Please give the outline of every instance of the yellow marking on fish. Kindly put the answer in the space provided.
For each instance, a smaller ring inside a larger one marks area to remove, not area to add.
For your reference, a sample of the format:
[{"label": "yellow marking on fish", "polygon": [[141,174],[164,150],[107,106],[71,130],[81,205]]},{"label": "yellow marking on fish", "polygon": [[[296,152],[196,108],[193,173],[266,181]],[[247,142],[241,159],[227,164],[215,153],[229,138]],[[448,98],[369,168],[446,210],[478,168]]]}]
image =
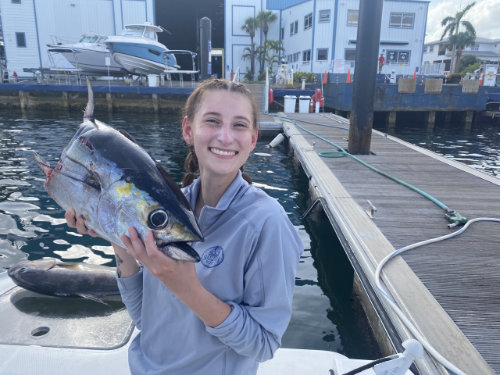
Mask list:
[{"label": "yellow marking on fish", "polygon": [[120,196],[128,196],[133,195],[141,197],[146,195],[144,192],[136,188],[135,185],[127,182],[128,183],[124,183],[121,185],[117,185],[116,187],[116,191],[119,197]]}]

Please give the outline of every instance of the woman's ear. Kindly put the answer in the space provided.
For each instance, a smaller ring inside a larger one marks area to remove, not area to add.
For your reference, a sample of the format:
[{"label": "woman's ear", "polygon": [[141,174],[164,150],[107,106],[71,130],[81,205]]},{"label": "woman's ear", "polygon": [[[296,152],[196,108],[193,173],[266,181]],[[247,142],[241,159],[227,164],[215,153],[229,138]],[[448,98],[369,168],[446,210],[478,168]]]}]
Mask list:
[{"label": "woman's ear", "polygon": [[191,123],[187,117],[186,115],[183,119],[182,124],[182,134],[185,141],[188,145],[193,145],[193,132],[192,128]]}]

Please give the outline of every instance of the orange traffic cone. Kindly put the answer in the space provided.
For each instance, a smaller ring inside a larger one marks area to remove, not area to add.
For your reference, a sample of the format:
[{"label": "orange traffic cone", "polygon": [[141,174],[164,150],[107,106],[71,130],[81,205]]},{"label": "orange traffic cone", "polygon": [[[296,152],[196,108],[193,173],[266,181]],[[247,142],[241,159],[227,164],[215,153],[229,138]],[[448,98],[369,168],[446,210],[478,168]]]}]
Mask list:
[{"label": "orange traffic cone", "polygon": [[327,84],[327,73],[325,70],[323,78],[323,84]]},{"label": "orange traffic cone", "polygon": [[416,69],[413,74],[413,79],[416,79],[417,73]]},{"label": "orange traffic cone", "polygon": [[484,77],[484,73],[482,72],[481,72],[479,80],[479,85],[482,86],[483,84]]},{"label": "orange traffic cone", "polygon": [[351,83],[351,77],[350,68],[348,68],[346,83]]}]

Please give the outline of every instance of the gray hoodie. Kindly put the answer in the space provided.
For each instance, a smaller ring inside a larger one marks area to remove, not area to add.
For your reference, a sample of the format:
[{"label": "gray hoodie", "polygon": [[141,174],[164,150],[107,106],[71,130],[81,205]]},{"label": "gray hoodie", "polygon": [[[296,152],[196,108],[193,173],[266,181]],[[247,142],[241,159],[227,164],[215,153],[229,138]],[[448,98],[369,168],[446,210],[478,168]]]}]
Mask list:
[{"label": "gray hoodie", "polygon": [[[256,374],[258,363],[272,358],[289,323],[296,270],[303,247],[301,239],[280,204],[261,190],[247,183],[239,174],[222,197],[216,207],[204,207],[199,218],[199,225],[206,241],[192,244],[202,258],[195,268],[203,286],[220,299],[232,305],[232,313],[218,326],[213,328],[206,325],[145,268],[131,277],[117,279],[123,299],[133,320],[140,332],[135,338],[129,350],[129,363],[132,374],[211,374]],[[199,179],[183,190],[190,204],[194,207],[200,186]]]}]

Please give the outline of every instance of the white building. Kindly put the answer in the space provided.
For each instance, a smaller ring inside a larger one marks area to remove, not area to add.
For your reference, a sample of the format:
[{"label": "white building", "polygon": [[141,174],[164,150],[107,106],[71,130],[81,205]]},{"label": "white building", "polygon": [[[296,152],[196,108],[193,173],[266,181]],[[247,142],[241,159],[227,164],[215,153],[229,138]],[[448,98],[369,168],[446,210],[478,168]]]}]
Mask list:
[{"label": "white building", "polygon": [[[431,74],[443,74],[444,71],[449,71],[451,63],[451,50],[446,49],[445,45],[449,38],[445,38],[442,40],[425,43],[424,48],[423,69],[424,73]],[[500,60],[500,39],[489,39],[477,37],[474,45],[466,47],[462,52],[462,56],[468,55],[472,55],[480,59],[482,63],[494,63],[498,64]]]},{"label": "white building", "polygon": [[[320,73],[324,71],[346,73],[349,67],[353,73],[356,47],[359,0],[267,0],[267,7],[275,12],[278,18],[272,26],[267,39],[282,40],[285,51],[285,58],[294,71]],[[421,68],[429,1],[409,0],[385,0],[383,6],[379,53],[384,55],[386,61],[381,73],[413,74],[416,68]],[[250,38],[241,31],[241,26],[246,18],[257,14],[262,7],[261,1],[243,0],[234,0],[226,6],[225,21],[227,26],[225,40],[227,65],[234,70],[238,67],[243,74],[249,67],[249,61],[242,58],[245,48],[250,46]],[[257,44],[261,39],[262,35],[257,35]]]},{"label": "white building", "polygon": [[149,22],[154,23],[155,19],[154,8],[154,0],[0,0],[0,14],[7,67],[10,77],[15,71],[19,77],[33,75],[23,72],[24,68],[50,67],[50,63],[46,45],[55,42],[73,43],[78,41],[83,33],[90,32],[106,35],[118,35],[126,24]]},{"label": "white building", "polygon": [[[270,25],[268,40],[282,40],[285,51],[282,57],[286,58],[294,71],[318,73],[329,72],[346,72],[349,67],[353,73],[356,46],[359,0],[201,0],[224,8],[223,18],[211,21],[224,24],[223,56],[225,77],[239,69],[242,78],[249,69],[250,61],[244,57],[250,44],[250,37],[241,28],[247,18],[256,16],[262,10],[272,10],[278,19]],[[11,76],[15,70],[19,77],[32,75],[22,72],[24,68],[50,67],[52,63],[47,52],[47,44],[57,42],[70,43],[78,41],[82,34],[91,32],[107,35],[119,34],[126,24],[148,22],[161,25],[161,20],[156,19],[155,6],[168,6],[167,2],[177,0],[0,0],[0,15],[8,71]],[[412,74],[417,67],[421,68],[428,4],[427,0],[384,0],[379,51],[386,58],[382,73]],[[262,31],[258,30],[255,39],[256,46],[262,44],[264,37]]]}]

